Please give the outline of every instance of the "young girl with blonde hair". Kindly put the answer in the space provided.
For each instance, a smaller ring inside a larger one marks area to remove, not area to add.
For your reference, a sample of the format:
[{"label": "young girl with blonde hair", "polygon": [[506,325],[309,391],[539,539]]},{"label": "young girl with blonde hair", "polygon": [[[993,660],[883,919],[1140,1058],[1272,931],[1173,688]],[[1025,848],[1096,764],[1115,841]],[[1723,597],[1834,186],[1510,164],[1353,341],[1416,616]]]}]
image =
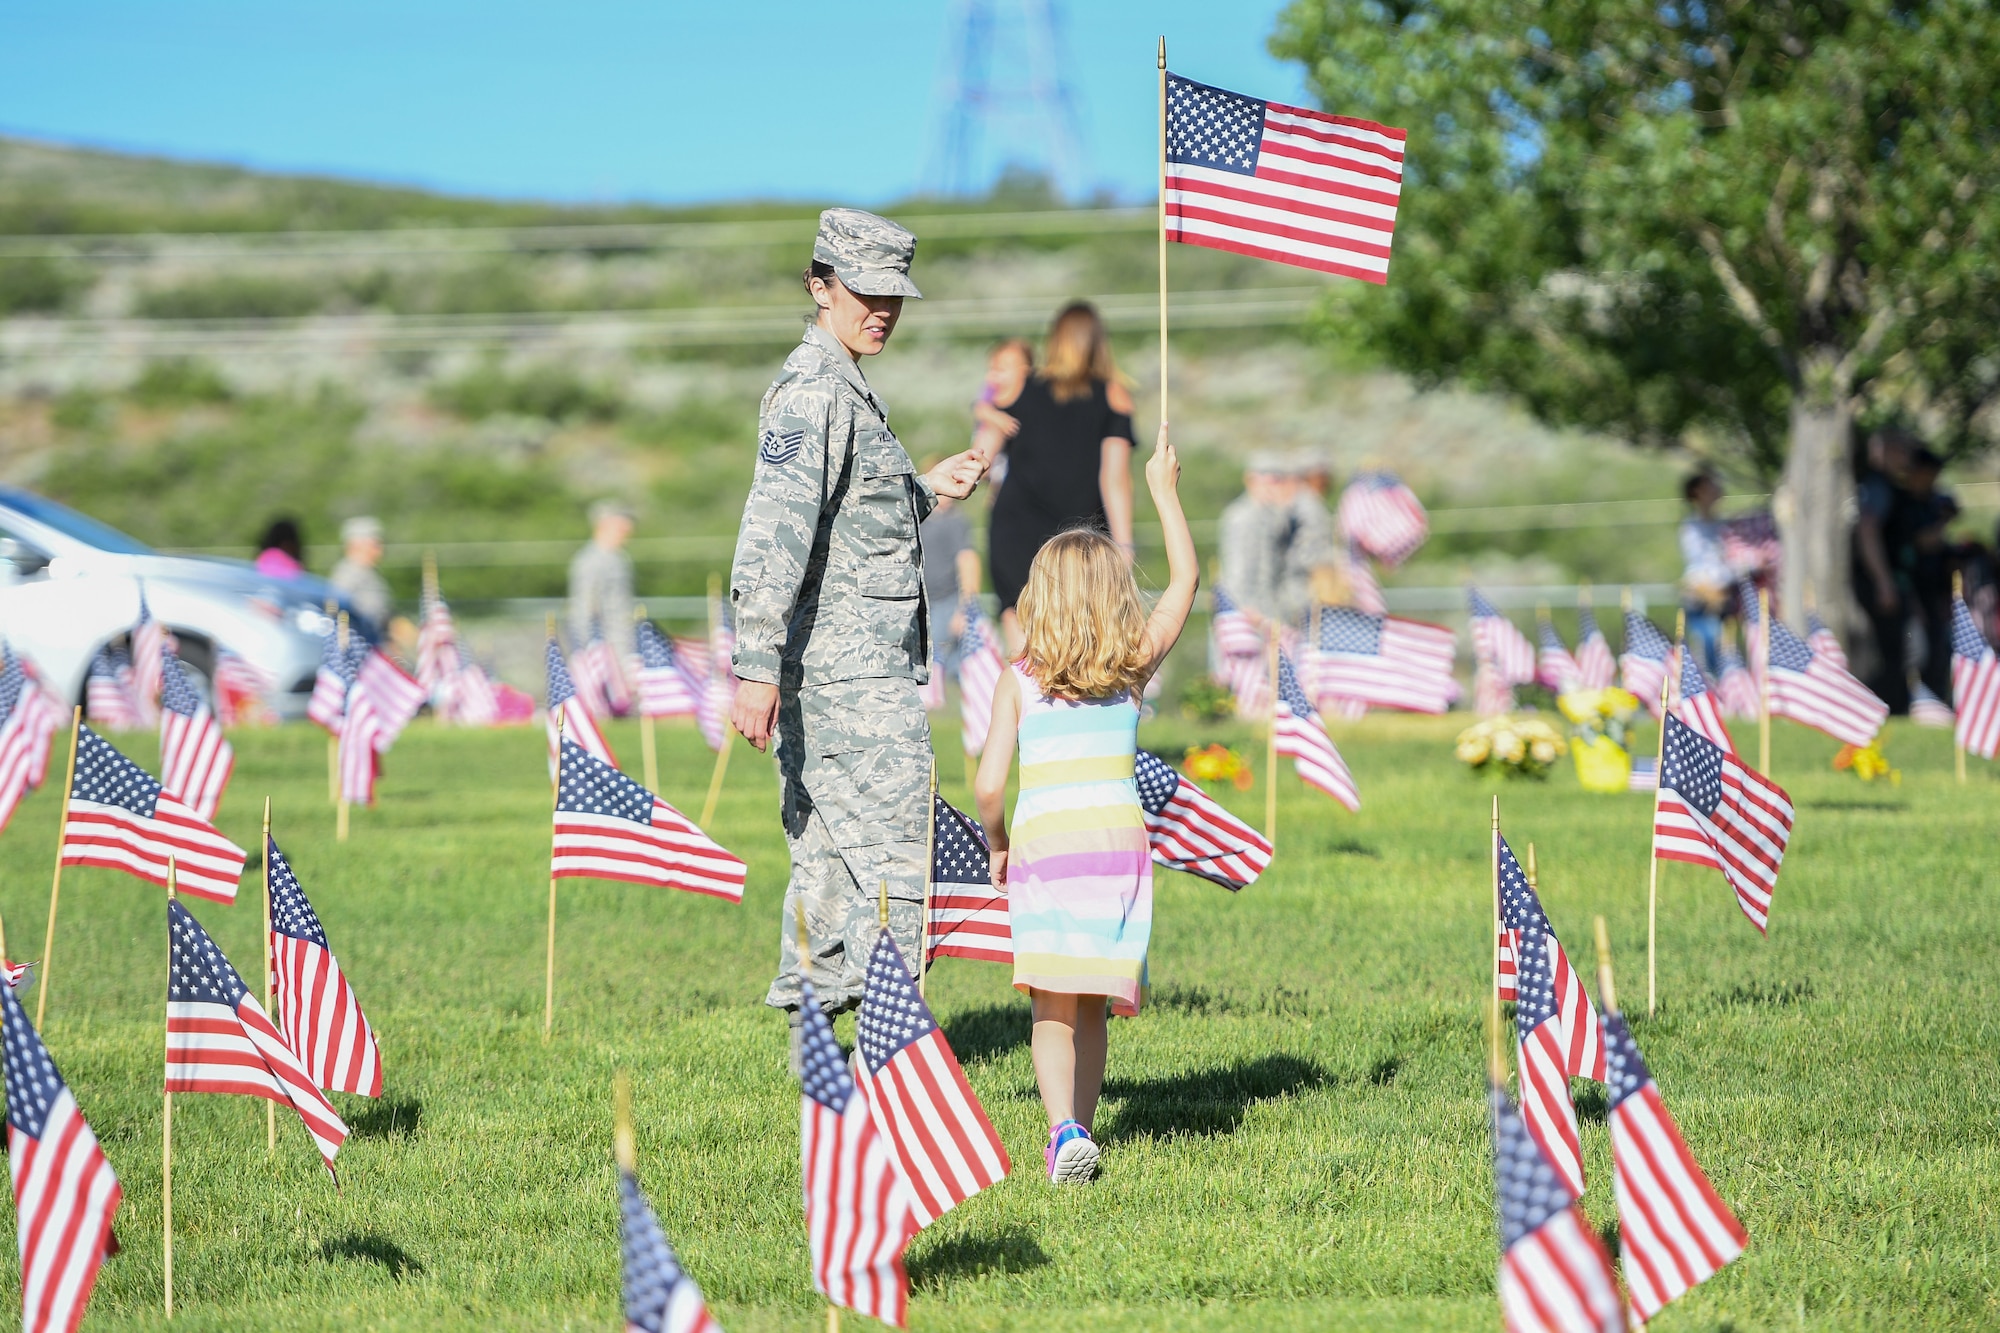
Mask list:
[{"label": "young girl with blonde hair", "polygon": [[[1017,987],[1033,1002],[1032,1060],[1051,1129],[1045,1158],[1052,1183],[1081,1182],[1095,1174],[1099,1153],[1090,1133],[1107,1059],[1106,1009],[1129,1017],[1141,1005],[1151,918],[1151,859],[1134,777],[1139,699],[1185,625],[1198,585],[1198,559],[1178,495],[1179,462],[1163,426],[1145,474],[1165,533],[1170,579],[1150,616],[1145,613],[1127,556],[1106,534],[1087,527],[1058,533],[1035,554],[1018,605],[1026,650],[996,687],[991,726],[974,787],[979,813],[992,847],[993,881],[1008,895]],[[1022,770],[1010,838],[1002,803],[1018,738]]]}]

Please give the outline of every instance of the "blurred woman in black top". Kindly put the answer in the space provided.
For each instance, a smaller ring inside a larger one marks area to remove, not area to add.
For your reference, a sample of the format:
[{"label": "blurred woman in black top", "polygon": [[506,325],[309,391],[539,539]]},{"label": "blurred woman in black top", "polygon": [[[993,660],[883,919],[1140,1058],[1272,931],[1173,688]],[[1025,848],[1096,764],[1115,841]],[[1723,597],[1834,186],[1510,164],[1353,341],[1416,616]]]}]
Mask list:
[{"label": "blurred woman in black top", "polygon": [[1087,524],[1107,533],[1131,555],[1133,500],[1129,465],[1133,435],[1131,396],[1118,379],[1102,321],[1092,305],[1076,301],[1058,313],[1048,334],[1044,366],[1028,378],[1012,401],[993,404],[1019,421],[1019,430],[1005,443],[1006,475],[995,501],[989,527],[991,577],[1000,601],[1010,652],[1018,652],[1020,637],[1013,610],[1035,555],[1047,540],[1065,529]]}]

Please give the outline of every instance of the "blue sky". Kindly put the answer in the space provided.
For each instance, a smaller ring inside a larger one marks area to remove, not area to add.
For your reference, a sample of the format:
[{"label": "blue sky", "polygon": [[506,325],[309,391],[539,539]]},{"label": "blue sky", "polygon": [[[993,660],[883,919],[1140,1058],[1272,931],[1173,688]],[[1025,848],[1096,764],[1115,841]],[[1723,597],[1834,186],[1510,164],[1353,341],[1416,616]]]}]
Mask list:
[{"label": "blue sky", "polygon": [[[763,197],[883,201],[923,185],[937,131],[940,63],[960,0],[887,0],[858,4],[779,0],[630,3],[608,0],[529,5],[510,0],[12,0],[0,42],[0,133],[254,166],[407,183],[459,192],[583,201],[638,199],[677,202]],[[1281,0],[1069,0],[1061,24],[1091,181],[1129,199],[1152,196],[1155,136],[1154,41],[1164,31],[1176,72],[1281,101],[1303,98],[1302,73],[1264,51]],[[1017,119],[999,125],[1034,158],[1045,136]],[[1010,72],[1028,68],[1010,42],[992,48]],[[1004,21],[1033,0],[986,0]]]}]

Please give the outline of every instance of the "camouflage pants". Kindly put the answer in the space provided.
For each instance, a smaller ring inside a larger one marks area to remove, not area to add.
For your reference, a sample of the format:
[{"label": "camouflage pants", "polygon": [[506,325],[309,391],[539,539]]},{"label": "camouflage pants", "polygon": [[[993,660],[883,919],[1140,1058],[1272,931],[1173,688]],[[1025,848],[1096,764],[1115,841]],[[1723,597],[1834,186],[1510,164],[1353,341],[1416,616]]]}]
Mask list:
[{"label": "camouflage pants", "polygon": [[809,973],[822,1008],[834,1014],[858,1006],[865,986],[866,967],[880,930],[880,885],[886,880],[891,930],[909,965],[916,968],[925,884],[932,755],[928,721],[915,680],[872,678],[782,689],[776,751],[791,872],[781,922],[780,969],[766,997],[768,1006],[791,1009],[800,1003],[797,904],[803,901],[811,950]]}]

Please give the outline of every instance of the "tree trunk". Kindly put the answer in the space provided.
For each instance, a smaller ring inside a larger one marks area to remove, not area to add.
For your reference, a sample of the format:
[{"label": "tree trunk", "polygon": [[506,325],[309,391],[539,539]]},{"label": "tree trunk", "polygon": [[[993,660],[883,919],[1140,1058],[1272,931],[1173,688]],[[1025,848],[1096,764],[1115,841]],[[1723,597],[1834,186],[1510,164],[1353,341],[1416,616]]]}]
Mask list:
[{"label": "tree trunk", "polygon": [[1782,617],[1795,627],[1803,625],[1809,586],[1820,615],[1845,642],[1861,618],[1850,589],[1850,536],[1855,510],[1851,457],[1852,410],[1846,395],[1808,389],[1796,396],[1791,410],[1789,452],[1774,512],[1780,528],[1783,556],[1780,595]]}]

